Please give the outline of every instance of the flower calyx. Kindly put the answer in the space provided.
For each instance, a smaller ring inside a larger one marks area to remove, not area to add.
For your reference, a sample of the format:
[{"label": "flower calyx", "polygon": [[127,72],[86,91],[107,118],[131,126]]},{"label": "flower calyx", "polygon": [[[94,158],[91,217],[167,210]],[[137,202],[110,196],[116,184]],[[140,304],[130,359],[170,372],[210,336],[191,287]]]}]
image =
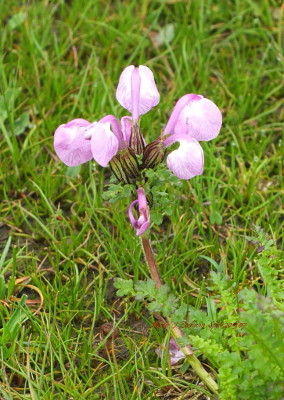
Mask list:
[{"label": "flower calyx", "polygon": [[151,143],[146,146],[143,153],[142,164],[142,170],[145,169],[152,169],[154,168],[163,161],[165,154],[165,150],[163,146],[162,140],[159,137],[158,139]]},{"label": "flower calyx", "polygon": [[136,154],[139,155],[143,153],[145,146],[145,142],[142,134],[138,125],[139,124],[134,123],[133,127],[132,125],[130,140],[129,144]]},{"label": "flower calyx", "polygon": [[131,147],[126,147],[118,152],[111,160],[109,163],[112,171],[118,180],[124,184],[133,184],[137,182],[140,178],[140,171],[138,161],[134,151]]}]

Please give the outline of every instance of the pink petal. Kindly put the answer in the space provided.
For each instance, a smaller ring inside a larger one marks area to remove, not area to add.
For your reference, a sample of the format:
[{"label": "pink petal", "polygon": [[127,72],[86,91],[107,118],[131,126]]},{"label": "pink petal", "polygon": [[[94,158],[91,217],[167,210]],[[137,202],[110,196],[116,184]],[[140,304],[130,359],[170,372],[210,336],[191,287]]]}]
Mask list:
[{"label": "pink petal", "polygon": [[174,128],[174,133],[183,134],[187,134],[191,137],[199,141],[208,141],[215,138],[218,134],[221,128],[222,122],[222,115],[218,107],[210,100],[205,98],[201,98],[198,100],[194,100],[189,102],[183,109],[180,113]]},{"label": "pink petal", "polygon": [[182,359],[186,358],[185,357],[184,353],[180,350],[176,351],[172,353],[170,351],[170,364],[173,365],[174,365]]},{"label": "pink petal", "polygon": [[119,146],[118,140],[114,134],[110,129],[110,123],[97,123],[92,129],[91,145],[91,149],[93,157],[98,164],[104,167],[106,167],[111,159],[117,154]]},{"label": "pink petal", "polygon": [[[181,360],[185,358],[185,355],[180,348],[180,347],[173,338],[171,338],[169,343],[169,347],[170,361],[171,365],[177,364],[176,363]],[[186,346],[189,347],[190,349],[190,346]],[[191,348],[190,351],[192,352]]]},{"label": "pink petal", "polygon": [[196,140],[192,138],[188,138],[187,140],[178,140],[180,144],[179,148],[173,151],[168,155],[167,160],[167,166],[178,178],[183,179],[190,179],[194,177],[203,173],[204,165],[204,156],[202,148]]},{"label": "pink petal", "polygon": [[139,204],[139,210],[141,211],[146,210],[147,206],[148,206],[147,201],[147,200],[144,189],[140,187],[140,188],[137,189],[138,200]]},{"label": "pink petal", "polygon": [[138,229],[138,222],[133,215],[133,214],[132,210],[136,203],[137,205],[138,201],[139,200],[134,200],[130,205],[128,209],[128,215],[131,223],[135,229]]},{"label": "pink petal", "polygon": [[136,236],[140,236],[146,232],[150,225],[150,221],[148,220],[146,220],[140,227],[137,231],[136,234]]},{"label": "pink petal", "polygon": [[76,126],[87,127],[91,124],[89,121],[79,118],[72,120],[65,124],[66,129],[68,126],[68,128]]},{"label": "pink petal", "polygon": [[102,123],[104,123],[109,122],[111,127],[112,131],[118,140],[119,146],[120,149],[124,148],[124,139],[122,129],[120,124],[116,117],[112,115],[106,115],[97,122]]},{"label": "pink petal", "polygon": [[141,80],[140,99],[139,110],[139,114],[141,115],[146,113],[152,108],[158,104],[160,100],[160,96],[155,83],[154,77],[152,71],[147,67],[142,65],[138,67]]},{"label": "pink petal", "polygon": [[138,121],[139,117],[140,102],[141,84],[141,80],[139,72],[139,68],[135,67],[131,75],[131,104],[132,110],[131,108],[132,117],[133,121]]},{"label": "pink petal", "polygon": [[[138,198],[138,199],[133,201],[130,205],[128,209],[128,215],[131,223],[136,231],[136,235],[139,236],[145,233],[148,228],[149,228],[150,224],[150,216],[149,205],[148,207],[146,196],[143,188],[138,188],[137,192]],[[137,221],[133,215],[132,211],[133,207],[138,203],[139,213],[139,217]]]},{"label": "pink petal", "polygon": [[172,352],[180,350],[180,347],[172,337],[169,342],[169,351]]},{"label": "pink petal", "polygon": [[134,65],[130,65],[124,69],[121,74],[119,80],[116,91],[116,97],[118,102],[125,108],[130,112],[132,111],[131,92],[131,77],[132,73],[134,70]]},{"label": "pink petal", "polygon": [[[174,339],[170,339],[169,345],[168,352],[170,356],[170,362],[172,366],[182,359],[186,358],[185,357],[184,353],[183,353],[178,345],[175,341]],[[158,356],[161,357],[162,357],[163,353],[161,346],[159,346],[155,351]]]},{"label": "pink petal", "polygon": [[[133,112],[133,98],[132,89],[134,89],[134,94],[136,89],[139,90],[139,100],[138,111],[139,115],[147,113],[151,108],[155,106],[159,103],[160,97],[159,93],[157,89],[152,71],[146,66],[138,66],[140,80],[139,82],[139,86],[137,81],[137,88],[132,88],[132,74],[135,67],[132,65],[125,68],[120,77],[116,93],[116,97],[120,104],[125,108],[131,113]],[[137,97],[135,93],[135,98]]]},{"label": "pink petal", "polygon": [[163,134],[164,135],[172,134],[174,133],[174,129],[179,117],[182,110],[189,104],[193,101],[202,99],[203,97],[204,96],[193,94],[186,94],[179,99],[175,105],[168,121],[164,129]]},{"label": "pink petal", "polygon": [[125,116],[121,118],[121,124],[124,140],[126,142],[127,146],[129,146],[130,138],[132,131],[132,121],[131,117],[127,116]]},{"label": "pink petal", "polygon": [[62,162],[71,167],[77,166],[88,161],[92,159],[91,144],[90,140],[86,140],[84,137],[86,129],[90,124],[88,121],[81,119],[76,119],[64,124],[60,125],[56,130],[54,136],[54,146],[56,153]]},{"label": "pink petal", "polygon": [[120,77],[116,92],[116,97],[119,103],[131,113],[132,111],[131,90],[131,79],[132,73],[134,70],[134,65],[133,65],[126,67],[120,76]]}]

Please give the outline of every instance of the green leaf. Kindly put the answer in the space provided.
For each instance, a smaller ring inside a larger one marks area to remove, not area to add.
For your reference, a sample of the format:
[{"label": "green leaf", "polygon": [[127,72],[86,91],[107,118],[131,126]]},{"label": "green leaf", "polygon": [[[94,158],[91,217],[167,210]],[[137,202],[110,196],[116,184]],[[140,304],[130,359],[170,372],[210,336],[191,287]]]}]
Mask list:
[{"label": "green leaf", "polygon": [[161,225],[163,221],[163,217],[162,213],[158,210],[156,210],[152,209],[150,213],[150,216],[151,222],[157,225]]},{"label": "green leaf", "polygon": [[183,375],[188,369],[190,365],[189,362],[188,363],[187,361],[183,363],[178,372]]},{"label": "green leaf", "polygon": [[174,312],[172,318],[175,323],[180,323],[185,320],[188,312],[188,306],[185,304],[181,304]]},{"label": "green leaf", "polygon": [[11,276],[8,281],[7,288],[7,298],[10,298],[12,295],[14,291],[16,278],[12,276]]},{"label": "green leaf", "polygon": [[207,256],[203,255],[201,255],[200,258],[202,258],[206,260],[216,269],[219,274],[222,274],[223,270],[223,267],[221,263],[219,264],[213,259]]},{"label": "green leaf", "polygon": [[159,288],[158,293],[159,300],[162,302],[165,302],[168,298],[169,289],[168,286],[164,285],[163,285]]},{"label": "green leaf", "polygon": [[26,14],[24,12],[20,12],[16,14],[8,21],[7,27],[10,31],[15,29],[21,25],[22,24],[23,24],[26,18]]},{"label": "green leaf", "polygon": [[218,224],[218,225],[222,224],[222,217],[218,211],[214,210],[212,210],[210,217],[210,223],[213,224]]},{"label": "green leaf", "polygon": [[136,292],[136,299],[138,300],[142,300],[147,297],[151,298],[150,299],[150,300],[156,297],[157,292],[156,285],[154,281],[150,279],[146,280],[148,281],[140,281],[136,283],[135,283],[134,287]]},{"label": "green leaf", "polygon": [[148,304],[148,308],[150,312],[160,312],[162,305],[162,304],[157,301],[154,301]]},{"label": "green leaf", "polygon": [[4,345],[7,341],[11,340],[15,340],[17,334],[21,326],[21,324],[27,316],[26,310],[23,308],[27,297],[26,295],[23,295],[11,317],[8,322],[4,325],[3,330],[3,332],[0,338],[0,344]]},{"label": "green leaf", "polygon": [[110,184],[107,189],[102,195],[103,199],[109,201],[110,205],[115,203],[119,200],[125,198],[129,198],[132,194],[134,190],[134,186],[130,184],[122,184],[122,182],[114,184]]},{"label": "green leaf", "polygon": [[117,296],[121,297],[127,295],[129,295],[134,296],[135,292],[134,293],[133,282],[132,280],[125,280],[121,278],[116,278],[114,281],[114,287],[118,289],[117,294]]},{"label": "green leaf", "polygon": [[171,23],[169,23],[162,27],[159,33],[154,39],[155,42],[157,46],[160,46],[164,44],[170,43],[173,39],[175,35],[175,25]]},{"label": "green leaf", "polygon": [[1,300],[5,299],[6,289],[4,276],[2,275],[0,275],[0,300]]},{"label": "green leaf", "polygon": [[5,91],[4,93],[5,94],[0,96],[0,120],[3,122],[7,119],[8,115],[8,111],[10,111],[13,107],[15,102],[21,91],[21,90],[20,86],[19,88],[10,88]]},{"label": "green leaf", "polygon": [[29,128],[30,122],[29,117],[29,113],[27,112],[23,112],[15,121],[15,135],[17,136],[23,133],[28,126]]},{"label": "green leaf", "polygon": [[175,312],[176,306],[179,300],[172,294],[170,294],[165,302],[163,302],[163,304],[162,311],[164,316],[168,316],[174,312]]},{"label": "green leaf", "polygon": [[0,260],[0,268],[2,269],[4,265],[4,262],[9,250],[11,244],[12,238],[10,235],[9,237],[3,251],[2,250],[2,254]]},{"label": "green leaf", "polygon": [[210,319],[210,320],[215,321],[217,320],[217,314],[216,305],[214,299],[210,297],[207,297],[206,300],[207,308],[207,312]]}]

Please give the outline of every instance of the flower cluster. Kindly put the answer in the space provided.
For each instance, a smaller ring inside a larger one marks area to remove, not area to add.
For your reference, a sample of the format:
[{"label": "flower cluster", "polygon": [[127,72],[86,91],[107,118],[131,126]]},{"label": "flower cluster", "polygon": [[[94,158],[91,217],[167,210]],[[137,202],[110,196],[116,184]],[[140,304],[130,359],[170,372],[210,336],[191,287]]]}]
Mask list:
[{"label": "flower cluster", "polygon": [[[179,148],[173,151],[168,155],[166,160],[168,168],[180,179],[189,179],[203,173],[204,165],[204,153],[198,141],[207,141],[216,137],[220,130],[222,122],[221,112],[212,101],[196,94],[187,94],[178,100],[164,129],[158,138],[153,142],[147,145],[139,127],[140,116],[146,113],[158,104],[160,99],[152,71],[146,66],[135,67],[132,65],[125,68],[120,77],[116,93],[116,97],[119,102],[132,115],[122,117],[120,121],[114,115],[107,115],[98,121],[92,123],[83,119],[75,119],[58,127],[54,135],[54,148],[59,158],[67,165],[71,167],[79,165],[93,159],[100,165],[104,167],[109,165],[119,181],[125,184],[136,184],[138,199],[131,203],[129,210],[129,218],[136,231],[137,235],[143,234],[148,228],[150,223],[149,210],[145,193],[142,186],[144,181],[143,170],[153,168],[163,161],[166,148],[177,142],[180,144]],[[132,213],[132,208],[138,203],[139,219],[135,219]],[[140,154],[142,161],[138,161]]]}]

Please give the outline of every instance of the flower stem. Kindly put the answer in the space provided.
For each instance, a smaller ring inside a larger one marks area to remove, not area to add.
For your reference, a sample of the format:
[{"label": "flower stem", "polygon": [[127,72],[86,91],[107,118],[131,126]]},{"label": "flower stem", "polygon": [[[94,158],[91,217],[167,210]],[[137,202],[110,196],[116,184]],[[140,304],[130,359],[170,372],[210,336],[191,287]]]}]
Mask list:
[{"label": "flower stem", "polygon": [[157,289],[158,288],[162,286],[162,282],[160,277],[153,253],[150,242],[150,240],[142,236],[141,238],[143,250],[148,266],[149,267],[151,276],[153,280],[156,284]]},{"label": "flower stem", "polygon": [[[181,347],[181,348],[187,360],[190,364],[192,368],[199,377],[204,383],[214,394],[218,394],[218,385],[207,371],[203,367],[201,363],[195,355],[189,346]],[[144,253],[146,261],[148,265],[150,271],[151,277],[156,284],[157,289],[162,286],[162,281],[159,274],[151,246],[150,240],[142,236],[141,238],[142,246]],[[168,324],[171,334],[175,339],[182,338],[183,334],[181,330],[175,325],[171,321],[169,317],[167,317]]]}]

